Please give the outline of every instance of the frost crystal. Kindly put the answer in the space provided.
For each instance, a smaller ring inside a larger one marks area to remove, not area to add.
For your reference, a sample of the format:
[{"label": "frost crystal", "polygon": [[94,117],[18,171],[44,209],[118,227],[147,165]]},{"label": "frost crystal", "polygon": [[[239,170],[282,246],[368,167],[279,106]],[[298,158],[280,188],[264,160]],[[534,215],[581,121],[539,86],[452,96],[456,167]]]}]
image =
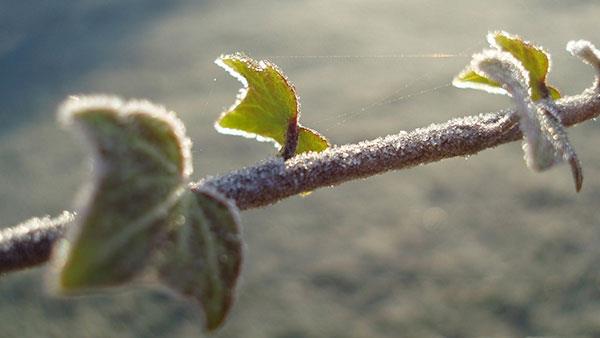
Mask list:
[{"label": "frost crystal", "polygon": [[578,40],[576,41],[569,41],[565,49],[570,52],[572,55],[577,56],[587,63],[593,66],[600,70],[600,52],[593,44],[588,41],[584,40]]},{"label": "frost crystal", "polygon": [[473,55],[471,66],[476,72],[480,73],[493,80],[503,85],[508,92],[521,98],[529,96],[529,91],[527,79],[529,76],[527,71],[520,62],[513,57],[510,53],[493,50],[485,50],[481,53]]}]

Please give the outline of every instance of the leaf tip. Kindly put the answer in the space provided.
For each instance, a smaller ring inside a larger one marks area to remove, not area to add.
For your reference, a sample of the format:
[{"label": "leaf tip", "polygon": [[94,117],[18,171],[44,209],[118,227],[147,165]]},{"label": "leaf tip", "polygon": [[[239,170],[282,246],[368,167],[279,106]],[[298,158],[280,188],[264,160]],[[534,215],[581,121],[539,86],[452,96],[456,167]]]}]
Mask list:
[{"label": "leaf tip", "polygon": [[123,102],[119,97],[104,95],[82,96],[71,95],[59,105],[57,116],[59,122],[63,125],[68,127],[74,123],[74,122],[80,115],[90,111],[110,111],[116,113],[123,104]]},{"label": "leaf tip", "polygon": [[569,158],[569,164],[571,168],[572,173],[575,185],[576,192],[578,193],[581,191],[583,182],[583,173],[580,162],[579,161],[576,157],[573,157]]},{"label": "leaf tip", "polygon": [[500,84],[485,77],[479,74],[469,67],[468,67],[452,79],[452,85],[457,88],[464,89],[470,89],[481,90],[493,94],[510,95]]},{"label": "leaf tip", "polygon": [[184,124],[179,118],[175,112],[167,110],[164,106],[155,104],[147,100],[129,100],[122,108],[122,112],[123,116],[129,116],[130,119],[135,119],[136,117],[145,118],[155,121],[160,125],[154,126],[163,129],[163,131],[171,135],[178,146],[179,154],[181,158],[181,173],[184,178],[188,178],[193,172],[191,153],[192,141],[186,136],[186,129]]},{"label": "leaf tip", "polygon": [[91,137],[85,127],[89,123],[83,120],[96,116],[101,115],[122,123],[131,122],[136,118],[143,119],[152,120],[156,122],[153,128],[160,129],[162,133],[166,134],[177,143],[181,157],[181,172],[184,177],[189,177],[193,172],[191,157],[191,150],[192,142],[186,135],[185,127],[183,123],[174,112],[166,110],[164,106],[155,104],[147,100],[134,99],[126,102],[119,97],[106,95],[91,95],[87,96],[70,96],[60,105],[57,113],[59,122],[64,126],[68,128],[75,124],[79,125],[80,129],[87,138]]},{"label": "leaf tip", "polygon": [[247,57],[241,53],[235,53],[233,54],[223,54],[217,58],[214,62],[215,64],[223,69],[233,77],[243,84],[243,87],[247,89],[249,85],[247,79],[236,69],[235,65],[239,63],[240,64],[244,64],[253,63],[254,60]]},{"label": "leaf tip", "polygon": [[521,38],[515,35],[513,35],[503,30],[493,30],[495,31],[491,31],[486,35],[486,39],[489,44],[492,48],[500,49],[503,48],[499,45],[498,40],[499,37],[503,37],[509,39],[517,39],[522,40]]},{"label": "leaf tip", "polygon": [[303,126],[299,126],[298,144],[296,150],[296,154],[306,153],[311,151],[316,152],[321,152],[332,146],[328,139],[318,132],[312,129]]}]

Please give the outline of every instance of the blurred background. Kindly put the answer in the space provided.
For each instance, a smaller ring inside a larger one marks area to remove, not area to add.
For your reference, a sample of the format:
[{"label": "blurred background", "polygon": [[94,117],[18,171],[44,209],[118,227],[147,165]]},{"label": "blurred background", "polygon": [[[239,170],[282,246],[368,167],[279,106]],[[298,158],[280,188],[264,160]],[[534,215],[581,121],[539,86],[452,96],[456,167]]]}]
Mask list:
[{"label": "blurred background", "polygon": [[[56,106],[71,93],[114,93],[126,98],[147,98],[179,113],[194,143],[195,177],[214,175],[254,163],[276,152],[271,145],[216,133],[212,126],[221,111],[233,103],[240,84],[212,62],[219,54],[242,51],[255,58],[273,60],[289,76],[301,98],[303,124],[318,130],[338,144],[358,141],[509,106],[509,98],[450,87],[451,80],[469,61],[469,56],[487,46],[485,35],[490,30],[502,29],[543,45],[554,57],[549,81],[567,95],[577,93],[592,83],[592,69],[564,52],[568,39],[588,39],[600,46],[598,1],[519,0],[454,2],[438,0],[368,1],[90,1],[0,1],[0,224],[8,227],[33,216],[54,215],[72,207],[79,187],[89,176],[89,161],[79,141],[55,123]],[[307,197],[293,197],[270,207],[243,212],[245,262],[232,315],[215,337],[523,337],[527,336],[600,337],[600,163],[598,122],[590,121],[568,131],[582,162],[585,176],[583,192],[575,194],[569,169],[563,165],[544,174],[534,174],[525,167],[520,143],[513,143],[467,158],[459,158],[318,190]],[[44,267],[0,277],[0,337],[202,337],[200,313],[160,291],[146,289],[77,298],[50,297],[44,289]]]}]

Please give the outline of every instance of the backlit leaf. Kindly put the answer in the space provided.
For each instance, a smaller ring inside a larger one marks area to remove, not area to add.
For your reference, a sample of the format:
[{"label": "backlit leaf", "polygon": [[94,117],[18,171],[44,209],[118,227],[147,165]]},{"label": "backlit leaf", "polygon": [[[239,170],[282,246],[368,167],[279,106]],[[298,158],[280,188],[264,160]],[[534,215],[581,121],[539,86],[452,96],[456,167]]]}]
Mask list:
[{"label": "backlit leaf", "polygon": [[327,149],[330,145],[326,139],[314,130],[301,126],[299,130],[298,144],[296,149],[296,153],[298,154],[311,151],[320,152]]},{"label": "backlit leaf", "polygon": [[215,124],[216,129],[223,133],[255,138],[261,141],[268,141],[275,142],[284,158],[306,151],[322,151],[330,145],[324,137],[308,128],[303,128],[298,122],[300,105],[294,87],[276,65],[266,61],[257,61],[242,55],[236,54],[222,56],[215,62],[241,82],[243,86],[234,105],[224,112]]},{"label": "backlit leaf", "polygon": [[469,88],[474,89],[483,90],[490,93],[507,95],[508,93],[506,90],[502,88],[500,84],[484,76],[477,73],[473,70],[471,68],[467,68],[457,76],[455,78],[453,81],[453,86],[460,88]]},{"label": "backlit leaf", "polygon": [[550,98],[554,99],[552,100],[557,100],[561,98],[561,94],[559,90],[553,86],[547,85],[547,87],[549,91]]},{"label": "backlit leaf", "polygon": [[[542,48],[524,40],[518,36],[514,36],[502,31],[498,31],[488,34],[488,41],[492,47],[511,53],[516,59],[520,61],[529,74],[529,84],[533,101],[537,101],[551,94],[546,84],[547,75],[550,68],[550,61],[549,56]],[[555,88],[552,95],[560,95]]]},{"label": "backlit leaf", "polygon": [[[546,83],[547,77],[550,67],[550,59],[548,54],[540,47],[534,45],[520,38],[501,31],[488,33],[488,40],[492,48],[509,53],[522,64],[523,68],[528,72],[528,79],[532,101],[537,101],[544,98],[549,97],[555,100],[559,99],[561,95],[558,89]],[[468,88],[482,90],[486,91],[490,93],[510,95],[499,83],[477,72],[472,67],[468,67],[453,79],[453,85],[459,88]]]}]

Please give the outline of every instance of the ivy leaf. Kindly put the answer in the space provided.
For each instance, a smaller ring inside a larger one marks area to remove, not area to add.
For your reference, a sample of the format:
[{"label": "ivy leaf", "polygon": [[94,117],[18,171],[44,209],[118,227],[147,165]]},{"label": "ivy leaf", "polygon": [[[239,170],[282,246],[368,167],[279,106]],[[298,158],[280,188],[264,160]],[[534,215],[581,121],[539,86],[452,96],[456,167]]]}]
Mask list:
[{"label": "ivy leaf", "polygon": [[550,69],[550,60],[549,56],[542,48],[524,40],[518,36],[514,36],[502,31],[499,31],[488,34],[488,41],[491,46],[503,51],[511,53],[516,59],[520,61],[529,74],[529,84],[533,101],[537,101],[550,95],[554,99],[560,98],[560,94],[556,88],[546,85],[547,75]]},{"label": "ivy leaf", "polygon": [[87,198],[67,236],[67,240],[62,241],[55,252],[54,263],[58,267],[56,287],[60,291],[67,293],[84,289],[118,285],[130,280],[143,269],[158,241],[166,235],[173,212],[173,207],[186,189],[187,179],[191,172],[191,165],[189,156],[190,142],[184,135],[184,127],[174,115],[163,108],[144,101],[133,101],[125,103],[116,98],[100,97],[82,97],[69,99],[63,106],[60,113],[64,123],[78,127],[92,148],[94,156],[94,175],[91,186],[87,190]]},{"label": "ivy leaf", "polygon": [[328,141],[316,131],[304,127],[299,124],[300,106],[294,87],[278,68],[273,64],[267,61],[256,61],[250,58],[239,54],[222,56],[214,62],[220,66],[241,82],[244,87],[240,90],[235,104],[222,114],[215,124],[216,129],[220,132],[254,138],[260,141],[270,141],[275,143],[284,159],[290,158],[295,154],[311,151],[322,151],[329,147]]},{"label": "ivy leaf", "polygon": [[241,243],[237,208],[215,192],[200,190],[192,192],[187,185],[191,173],[190,142],[185,136],[183,125],[175,116],[162,108],[143,101],[123,102],[115,98],[97,97],[68,100],[60,111],[65,124],[77,126],[91,145],[95,156],[95,176],[85,207],[54,254],[54,264],[58,266],[56,288],[65,293],[100,287],[117,286],[133,279],[151,266],[158,272],[161,281],[179,294],[200,303],[204,310],[206,327],[210,330],[217,328],[224,320],[233,302],[233,295],[241,264]]},{"label": "ivy leaf", "polygon": [[302,126],[299,129],[299,135],[298,142],[296,150],[296,154],[313,151],[320,152],[326,150],[330,145],[328,141],[322,136],[317,132],[309,128]]},{"label": "ivy leaf", "polygon": [[[488,40],[492,48],[509,53],[522,64],[524,69],[528,71],[529,83],[532,100],[537,101],[548,96],[555,100],[559,99],[561,95],[558,89],[546,83],[547,74],[550,68],[550,61],[549,56],[543,49],[523,40],[519,37],[511,35],[505,32],[498,31],[488,34]],[[491,93],[497,94],[510,95],[499,83],[477,72],[470,67],[468,67],[453,80],[453,85],[459,88],[468,88],[482,90]]]},{"label": "ivy leaf", "polygon": [[182,224],[171,234],[169,243],[166,247],[159,268],[159,277],[162,282],[177,293],[189,299],[200,303],[204,311],[206,330],[213,330],[221,325],[229,311],[233,301],[233,293],[240,270],[242,258],[242,246],[238,221],[238,212],[236,208],[215,192],[205,191],[195,191],[194,195],[190,193],[181,202],[179,206],[182,215],[187,215],[179,220]]},{"label": "ivy leaf", "polygon": [[514,112],[519,118],[519,126],[523,134],[523,147],[527,166],[536,171],[545,170],[564,160],[569,162],[575,183],[576,192],[581,190],[583,178],[581,166],[576,154],[569,141],[560,119],[561,113],[555,102],[550,98],[544,98],[535,102],[531,99],[528,78],[528,73],[520,62],[510,53],[497,50],[487,50],[482,53],[474,55],[470,66],[479,73],[502,84],[505,89],[509,92],[516,106]]}]

